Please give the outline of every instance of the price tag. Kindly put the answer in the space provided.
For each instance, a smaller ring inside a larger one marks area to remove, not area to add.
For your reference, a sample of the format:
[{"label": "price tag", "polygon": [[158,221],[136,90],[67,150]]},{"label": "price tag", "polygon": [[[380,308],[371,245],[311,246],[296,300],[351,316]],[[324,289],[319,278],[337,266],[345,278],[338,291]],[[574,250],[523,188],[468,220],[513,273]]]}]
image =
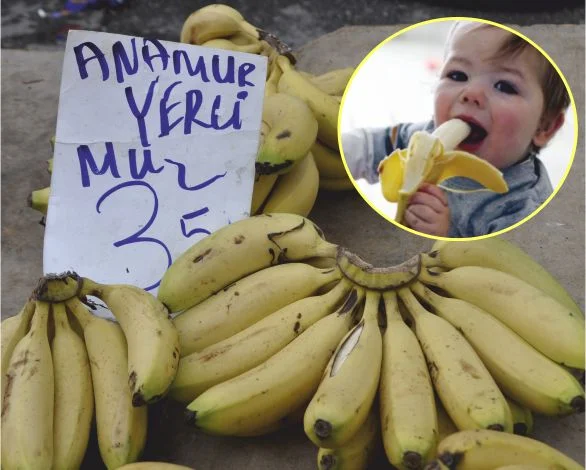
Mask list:
[{"label": "price tag", "polygon": [[99,282],[133,284],[155,294],[165,271],[182,252],[202,238],[223,226],[248,216],[253,188],[255,159],[258,147],[267,60],[262,56],[131,36],[85,31],[71,31],[68,36],[62,74],[50,198],[45,231],[43,268],[45,273],[57,273],[70,270]]}]

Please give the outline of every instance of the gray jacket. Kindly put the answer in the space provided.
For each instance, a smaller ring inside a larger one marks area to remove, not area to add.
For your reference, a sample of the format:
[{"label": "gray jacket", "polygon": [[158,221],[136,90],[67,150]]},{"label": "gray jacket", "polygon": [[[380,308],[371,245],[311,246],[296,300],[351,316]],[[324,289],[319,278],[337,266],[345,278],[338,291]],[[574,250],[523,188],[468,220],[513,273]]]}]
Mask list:
[{"label": "gray jacket", "polygon": [[[521,161],[502,171],[509,188],[507,194],[498,194],[484,188],[475,181],[462,177],[451,178],[440,185],[446,192],[451,214],[451,221],[448,237],[453,238],[472,237],[492,233],[509,227],[527,217],[543,204],[553,191],[546,169],[535,153],[531,153]],[[342,146],[345,159],[350,171],[355,179],[363,178],[372,184],[378,181],[377,168],[380,162],[395,149],[406,148],[412,134],[418,130],[434,131],[433,122],[429,121],[424,123],[402,124],[388,128],[358,129],[342,135]],[[459,192],[464,190],[476,192]]]}]

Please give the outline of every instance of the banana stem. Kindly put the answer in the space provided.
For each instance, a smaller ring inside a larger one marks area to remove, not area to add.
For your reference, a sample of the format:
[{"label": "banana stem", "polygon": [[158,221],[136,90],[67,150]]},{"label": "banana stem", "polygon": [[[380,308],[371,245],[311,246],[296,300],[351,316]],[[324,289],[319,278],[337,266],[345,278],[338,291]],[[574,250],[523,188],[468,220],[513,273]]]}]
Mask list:
[{"label": "banana stem", "polygon": [[403,321],[401,314],[400,314],[397,297],[397,293],[393,290],[383,292],[383,296],[386,318],[387,325],[394,321]]}]

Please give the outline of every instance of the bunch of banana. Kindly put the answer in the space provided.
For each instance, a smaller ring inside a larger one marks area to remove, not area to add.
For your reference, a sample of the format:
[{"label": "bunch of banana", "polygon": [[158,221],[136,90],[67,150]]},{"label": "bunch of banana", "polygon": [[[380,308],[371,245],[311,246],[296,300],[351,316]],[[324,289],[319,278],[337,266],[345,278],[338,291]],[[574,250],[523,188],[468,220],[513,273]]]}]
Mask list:
[{"label": "bunch of banana", "polygon": [[417,191],[421,184],[425,182],[437,184],[451,177],[462,176],[473,179],[492,191],[503,193],[508,191],[507,185],[500,171],[487,162],[467,152],[452,150],[470,134],[470,126],[465,122],[459,119],[452,119],[439,126],[432,134],[422,131],[415,132],[411,138],[406,149],[398,149],[394,151],[380,163],[378,168],[383,196],[389,201],[398,203],[395,219],[399,224],[403,222],[404,213],[410,197]]}]

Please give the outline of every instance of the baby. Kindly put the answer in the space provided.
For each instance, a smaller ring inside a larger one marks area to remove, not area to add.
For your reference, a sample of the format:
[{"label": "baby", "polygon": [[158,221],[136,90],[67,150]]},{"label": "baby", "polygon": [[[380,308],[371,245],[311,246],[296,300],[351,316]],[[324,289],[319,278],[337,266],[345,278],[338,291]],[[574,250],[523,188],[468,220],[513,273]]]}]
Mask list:
[{"label": "baby", "polygon": [[489,162],[502,172],[509,188],[506,194],[498,194],[485,189],[474,181],[461,177],[452,178],[437,186],[425,183],[410,199],[404,217],[404,224],[419,232],[442,237],[473,237],[495,232],[513,225],[533,213],[552,194],[552,187],[544,165],[537,156],[540,149],[548,143],[563,124],[565,111],[570,103],[569,95],[557,71],[541,53],[522,38],[502,28],[479,22],[456,22],[448,37],[444,62],[434,96],[434,117],[430,122],[417,124],[401,124],[385,129],[359,130],[342,136],[344,155],[354,179],[362,177],[374,183],[377,179],[376,170],[380,161],[397,148],[406,148],[412,134],[418,130],[432,131],[441,124],[453,118],[463,119],[471,126],[470,135],[457,147]]}]

